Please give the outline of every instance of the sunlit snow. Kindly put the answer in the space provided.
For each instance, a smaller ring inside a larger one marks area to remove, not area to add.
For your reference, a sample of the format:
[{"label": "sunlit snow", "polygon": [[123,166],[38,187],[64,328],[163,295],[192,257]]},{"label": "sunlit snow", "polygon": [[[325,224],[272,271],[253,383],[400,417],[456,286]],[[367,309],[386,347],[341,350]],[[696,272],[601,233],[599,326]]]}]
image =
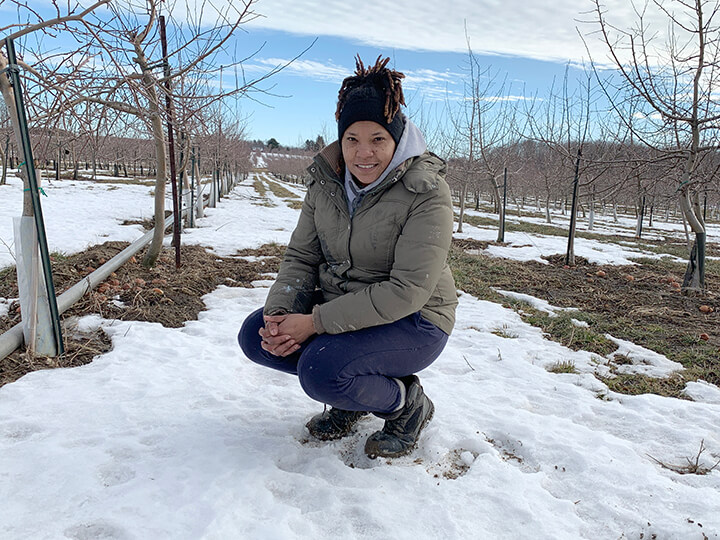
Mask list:
[{"label": "sunlit snow", "polygon": [[[608,371],[613,358],[570,349],[549,340],[510,309],[460,293],[456,327],[441,358],[419,375],[437,410],[413,455],[393,460],[369,460],[363,453],[364,438],[383,424],[377,417],[366,417],[352,436],[332,443],[310,440],[303,424],[323,406],[306,397],[294,377],[256,366],[244,358],[236,343],[236,333],[246,315],[263,304],[270,279],[249,288],[220,287],[204,297],[207,310],[178,330],[151,323],[113,321],[91,316],[78,320],[75,333],[102,326],[112,339],[114,349],[81,368],[36,371],[0,389],[0,537],[11,539],[217,539],[356,538],[379,539],[689,539],[716,538],[720,532],[720,471],[682,475],[664,466],[682,467],[697,456],[703,440],[707,449],[697,460],[707,469],[720,459],[720,390],[702,381],[687,386],[693,401],[649,395],[630,396],[613,393],[592,373]],[[142,233],[138,225],[121,225],[123,220],[149,217],[153,202],[146,187],[60,181],[54,184],[43,201],[51,249],[72,252],[105,240],[133,240]],[[238,249],[288,241],[299,212],[268,193],[271,205],[262,205],[251,176],[182,236],[184,242],[205,245],[219,255],[234,255]],[[0,188],[0,237],[5,245],[0,265],[12,265],[12,225],[6,223],[21,206],[21,185],[14,179]],[[679,367],[656,354],[619,339],[620,353],[635,360],[623,367],[662,377]],[[624,264],[638,253],[628,246],[578,242],[577,255],[595,252],[597,262]],[[510,236],[506,254],[528,243],[527,259],[560,252],[559,238]],[[464,237],[494,241],[497,231],[467,227]],[[560,362],[574,365],[576,373],[554,373],[547,370]]]}]

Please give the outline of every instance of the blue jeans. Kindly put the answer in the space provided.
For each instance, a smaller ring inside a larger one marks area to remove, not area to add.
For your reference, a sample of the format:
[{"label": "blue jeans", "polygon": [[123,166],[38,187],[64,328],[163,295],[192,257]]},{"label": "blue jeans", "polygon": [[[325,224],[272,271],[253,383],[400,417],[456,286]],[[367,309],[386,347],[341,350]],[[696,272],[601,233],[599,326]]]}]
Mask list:
[{"label": "blue jeans", "polygon": [[302,388],[309,397],[343,410],[364,411],[387,413],[394,411],[400,406],[401,394],[397,383],[391,379],[411,375],[429,366],[440,354],[448,339],[448,335],[416,313],[392,323],[339,334],[322,334],[311,337],[295,352],[285,357],[277,356],[262,349],[258,330],[264,326],[262,308],[247,316],[238,335],[239,344],[247,357],[258,364],[298,376]]}]

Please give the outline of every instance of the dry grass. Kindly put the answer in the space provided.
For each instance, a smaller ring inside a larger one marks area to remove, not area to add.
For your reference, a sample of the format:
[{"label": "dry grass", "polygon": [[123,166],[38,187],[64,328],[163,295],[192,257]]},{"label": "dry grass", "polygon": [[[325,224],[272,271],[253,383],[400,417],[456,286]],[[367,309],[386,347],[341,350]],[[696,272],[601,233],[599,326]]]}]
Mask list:
[{"label": "dry grass", "polygon": [[662,467],[682,475],[688,474],[703,475],[709,474],[720,465],[720,458],[714,464],[709,466],[701,463],[701,456],[707,449],[704,444],[704,440],[701,441],[698,453],[692,458],[686,458],[686,463],[679,465],[669,464],[649,455],[650,458]]},{"label": "dry grass", "polygon": [[[701,298],[683,295],[677,284],[682,280],[684,265],[666,260],[648,259],[639,261],[637,266],[600,266],[578,258],[576,267],[565,267],[561,256],[550,257],[547,265],[534,262],[521,262],[485,256],[481,253],[490,243],[463,240],[453,242],[450,260],[458,288],[476,296],[517,310],[526,322],[542,328],[549,338],[575,350],[583,349],[605,357],[617,349],[616,345],[606,338],[606,334],[635,343],[664,355],[686,367],[682,377],[658,379],[637,375],[619,375],[603,380],[613,391],[631,394],[650,393],[683,398],[682,391],[688,381],[701,379],[720,386],[720,264],[709,260],[706,269],[707,294]],[[510,290],[543,299],[558,307],[573,307],[579,310],[552,317],[533,309],[526,304],[499,295],[494,289]],[[588,323],[588,328],[575,326],[571,318]],[[699,308],[708,304],[714,311],[704,314]],[[718,255],[718,248],[714,245],[711,254]]]},{"label": "dry grass", "polygon": [[574,362],[568,360],[563,361],[559,361],[553,364],[547,368],[547,371],[554,373],[577,373]]}]

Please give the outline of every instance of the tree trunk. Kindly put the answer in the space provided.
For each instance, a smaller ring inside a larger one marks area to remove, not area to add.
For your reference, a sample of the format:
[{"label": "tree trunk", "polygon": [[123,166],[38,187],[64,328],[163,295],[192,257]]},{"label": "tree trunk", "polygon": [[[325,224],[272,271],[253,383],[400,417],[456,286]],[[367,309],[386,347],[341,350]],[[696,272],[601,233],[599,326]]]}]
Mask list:
[{"label": "tree trunk", "polygon": [[155,222],[152,241],[143,260],[143,264],[146,268],[150,268],[154,266],[161,251],[164,236],[165,206],[165,197],[167,170],[167,165],[165,143],[162,120],[159,114],[157,102],[150,106],[152,130],[157,162],[157,172],[155,180],[154,205],[154,218]]},{"label": "tree trunk", "polygon": [[644,204],[644,197],[638,204],[636,214],[636,223],[635,238],[640,240],[642,233],[642,229],[644,214],[645,202]]},{"label": "tree trunk", "polygon": [[0,158],[2,158],[2,171],[0,177],[0,185],[5,185],[7,181],[8,158],[9,150],[9,144],[10,140],[9,135],[6,137],[5,148],[0,150]]},{"label": "tree trunk", "polygon": [[164,225],[165,217],[165,188],[167,176],[167,163],[165,139],[157,89],[157,81],[148,67],[148,62],[143,52],[140,41],[136,40],[135,44],[136,60],[141,67],[143,72],[142,79],[148,99],[148,111],[150,119],[157,167],[156,166],[154,201],[154,228],[152,240],[142,262],[143,266],[150,268],[154,266],[161,252],[165,229]]},{"label": "tree trunk", "polygon": [[552,223],[551,209],[550,208],[551,204],[551,200],[550,193],[548,192],[546,200],[545,211],[545,220],[548,224]]},{"label": "tree trunk", "polygon": [[688,263],[684,277],[682,287],[683,293],[703,293],[705,289],[705,269],[706,233],[696,233],[694,242],[690,254]]},{"label": "tree trunk", "polygon": [[574,242],[576,234],[577,214],[578,214],[576,205],[577,203],[574,204],[570,210],[571,214],[571,218],[568,233],[568,242],[566,256],[566,264],[573,267],[576,263],[575,259],[574,246]]}]

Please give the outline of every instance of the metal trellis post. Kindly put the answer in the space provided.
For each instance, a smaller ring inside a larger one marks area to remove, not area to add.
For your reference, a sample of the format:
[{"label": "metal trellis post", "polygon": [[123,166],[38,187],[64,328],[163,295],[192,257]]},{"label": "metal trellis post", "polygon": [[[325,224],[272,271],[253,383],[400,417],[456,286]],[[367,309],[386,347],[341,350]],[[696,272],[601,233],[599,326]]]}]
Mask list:
[{"label": "metal trellis post", "polygon": [[170,75],[170,69],[168,57],[166,34],[165,17],[161,15],[159,19],[162,52],[163,56],[163,67],[165,80],[167,121],[169,153],[174,218],[173,223],[173,242],[175,249],[175,258],[176,268],[180,268],[181,264],[180,243],[180,215],[179,210],[175,155],[174,140],[174,131],[172,119],[172,105]]},{"label": "metal trellis post", "polygon": [[47,293],[50,313],[57,354],[60,355],[64,353],[64,347],[54,286],[47,240],[39,195],[36,173],[27,122],[17,61],[13,38],[6,38],[5,43],[9,61],[8,74],[12,83],[19,126],[26,170],[32,203],[43,272]]}]

